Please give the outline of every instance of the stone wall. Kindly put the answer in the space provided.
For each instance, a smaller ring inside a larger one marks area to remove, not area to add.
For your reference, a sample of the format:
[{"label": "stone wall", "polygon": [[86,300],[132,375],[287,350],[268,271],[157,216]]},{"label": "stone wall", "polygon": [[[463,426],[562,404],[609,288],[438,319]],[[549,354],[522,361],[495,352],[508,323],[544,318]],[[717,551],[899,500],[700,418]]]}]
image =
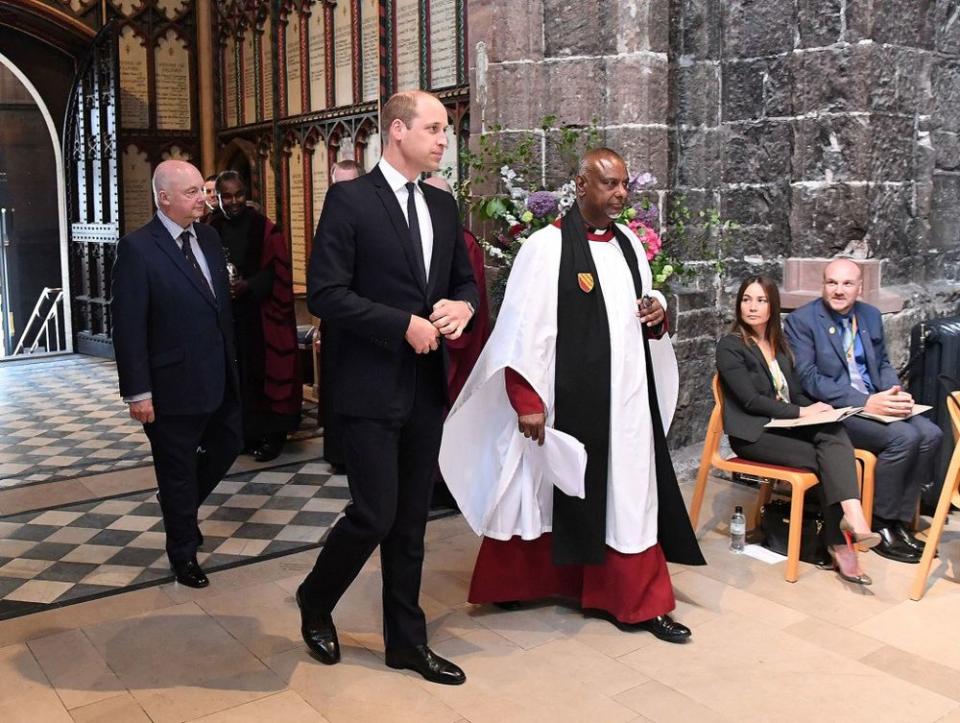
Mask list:
[{"label": "stone wall", "polygon": [[[666,208],[688,207],[694,220],[682,237],[668,227],[666,238],[694,273],[670,298],[683,386],[671,442],[677,446],[700,440],[712,402],[709,391],[715,340],[729,321],[732,291],[746,273],[769,273],[779,279],[786,256],[829,256],[850,251],[884,259],[884,282],[905,296],[907,308],[886,319],[893,361],[905,363],[910,325],[929,316],[959,313],[960,301],[955,282],[960,278],[960,5],[954,0],[601,0],[471,0],[469,7],[473,73],[471,122],[474,134],[502,124],[507,136],[534,128],[548,112],[568,123],[586,124],[596,117],[607,144],[623,152],[633,170],[648,170],[657,177]],[[731,239],[696,223],[700,211],[713,208],[742,226]],[[562,172],[548,152],[541,162],[545,179],[554,181]]]}]

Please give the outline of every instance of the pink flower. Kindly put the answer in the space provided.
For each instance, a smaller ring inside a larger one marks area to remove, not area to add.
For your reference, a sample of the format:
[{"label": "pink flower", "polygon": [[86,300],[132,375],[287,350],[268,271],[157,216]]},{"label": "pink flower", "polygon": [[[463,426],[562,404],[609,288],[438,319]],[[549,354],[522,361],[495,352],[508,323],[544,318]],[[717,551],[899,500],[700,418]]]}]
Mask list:
[{"label": "pink flower", "polygon": [[662,246],[662,240],[656,232],[637,219],[630,221],[628,225],[638,237],[644,247],[648,261],[653,260],[661,250]]}]

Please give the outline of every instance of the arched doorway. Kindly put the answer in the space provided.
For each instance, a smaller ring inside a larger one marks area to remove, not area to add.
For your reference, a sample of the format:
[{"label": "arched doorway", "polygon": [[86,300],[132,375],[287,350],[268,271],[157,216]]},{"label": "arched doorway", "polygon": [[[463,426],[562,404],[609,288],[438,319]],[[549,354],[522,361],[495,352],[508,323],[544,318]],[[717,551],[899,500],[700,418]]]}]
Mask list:
[{"label": "arched doorway", "polygon": [[0,308],[0,358],[67,351],[72,351],[70,307],[62,301],[69,298],[66,232],[66,210],[63,163],[59,135],[50,112],[40,94],[23,72],[7,57],[0,52]]}]

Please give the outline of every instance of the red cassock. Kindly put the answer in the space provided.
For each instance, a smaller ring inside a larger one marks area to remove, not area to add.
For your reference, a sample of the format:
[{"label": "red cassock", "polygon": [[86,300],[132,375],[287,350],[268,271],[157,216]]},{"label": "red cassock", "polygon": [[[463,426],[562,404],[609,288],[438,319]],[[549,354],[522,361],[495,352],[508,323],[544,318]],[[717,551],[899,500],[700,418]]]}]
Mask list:
[{"label": "red cassock", "polygon": [[490,317],[484,267],[484,254],[475,236],[465,228],[464,237],[479,294],[479,303],[470,331],[462,334],[460,338],[446,343],[449,356],[448,384],[451,403],[458,396],[471,372],[491,331]]}]

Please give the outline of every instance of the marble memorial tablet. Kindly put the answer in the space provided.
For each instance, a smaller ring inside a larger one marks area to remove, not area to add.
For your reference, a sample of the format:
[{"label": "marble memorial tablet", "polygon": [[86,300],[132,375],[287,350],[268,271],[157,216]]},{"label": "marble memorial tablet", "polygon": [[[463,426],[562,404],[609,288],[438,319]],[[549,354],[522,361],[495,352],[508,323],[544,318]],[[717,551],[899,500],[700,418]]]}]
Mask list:
[{"label": "marble memorial tablet", "polygon": [[263,178],[261,202],[264,215],[272,219],[277,217],[275,206],[276,200],[276,192],[275,175],[273,165],[273,155],[272,151],[264,158],[263,167]]},{"label": "marble memorial tablet", "polygon": [[236,86],[237,71],[236,66],[236,39],[231,36],[226,39],[223,51],[223,91],[224,103],[224,123],[227,128],[237,125],[237,102],[238,98]]},{"label": "marble memorial tablet", "polygon": [[402,91],[420,88],[420,39],[419,16],[419,0],[396,0],[396,58],[397,90]]},{"label": "marble memorial tablet", "polygon": [[123,213],[124,231],[128,233],[146,224],[150,219],[153,213],[153,207],[151,181],[152,172],[146,153],[141,151],[136,145],[130,144],[123,150],[122,163],[123,183],[122,187],[123,199]]},{"label": "marble memorial tablet", "polygon": [[334,36],[335,100],[336,106],[350,105],[354,102],[353,91],[353,63],[352,40],[352,3],[346,2],[338,2],[334,10]]},{"label": "marble memorial tablet", "polygon": [[321,110],[327,108],[326,87],[326,73],[327,69],[326,56],[326,41],[325,4],[317,1],[313,6],[308,25],[309,33],[310,100],[310,110]]},{"label": "marble memorial tablet", "polygon": [[250,124],[256,122],[256,88],[255,75],[257,70],[255,60],[254,33],[253,28],[248,28],[242,40],[242,50],[241,54],[243,73],[242,79],[243,97],[243,124]]},{"label": "marble memorial tablet", "polygon": [[362,0],[361,11],[362,65],[362,102],[377,100],[379,93],[379,31],[380,25],[378,0]]},{"label": "marble memorial tablet", "polygon": [[301,145],[297,144],[293,146],[289,159],[289,189],[290,231],[292,258],[292,273],[294,286],[304,287],[306,283],[306,238],[303,151]]},{"label": "marble memorial tablet", "polygon": [[274,81],[272,60],[273,56],[272,31],[272,23],[270,15],[267,15],[264,20],[261,33],[259,37],[261,64],[262,92],[262,119],[267,120],[272,119],[273,115],[274,91]]},{"label": "marble memorial tablet", "polygon": [[123,128],[149,128],[149,107],[148,60],[146,44],[131,26],[125,26],[120,34],[119,41],[121,114],[121,124]]},{"label": "marble memorial tablet", "polygon": [[155,51],[155,76],[156,128],[167,130],[190,130],[192,126],[191,101],[191,78],[189,52],[187,44],[172,29],[159,39]]},{"label": "marble memorial tablet", "polygon": [[314,149],[312,157],[312,201],[314,226],[318,225],[329,183],[328,174],[328,154],[326,146],[321,142]]},{"label": "marble memorial tablet", "polygon": [[291,11],[288,16],[288,23],[286,28],[285,45],[287,96],[287,116],[299,115],[303,112],[301,78],[302,68],[300,46],[300,33],[301,21],[299,13]]},{"label": "marble memorial tablet", "polygon": [[441,88],[457,85],[457,38],[456,15],[456,0],[431,0],[429,7],[430,11],[430,88]]}]

